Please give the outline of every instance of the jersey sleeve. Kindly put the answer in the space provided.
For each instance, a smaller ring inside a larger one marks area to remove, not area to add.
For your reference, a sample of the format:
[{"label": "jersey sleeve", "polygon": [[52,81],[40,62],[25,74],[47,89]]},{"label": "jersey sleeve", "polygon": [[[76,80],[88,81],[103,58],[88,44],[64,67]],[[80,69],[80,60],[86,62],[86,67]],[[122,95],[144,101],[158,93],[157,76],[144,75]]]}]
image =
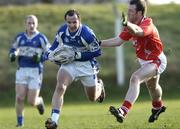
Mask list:
[{"label": "jersey sleeve", "polygon": [[50,48],[50,44],[47,38],[44,34],[41,34],[40,41],[41,41],[41,45],[43,50],[43,52],[45,52]]},{"label": "jersey sleeve", "polygon": [[21,33],[17,35],[14,39],[12,43],[12,45],[10,49],[9,48],[9,53],[15,53],[16,49],[17,51],[19,41],[21,37]]},{"label": "jersey sleeve", "polygon": [[85,47],[86,45],[87,51],[83,52],[81,52],[81,58],[76,60],[81,61],[85,61],[90,60],[101,55],[101,50],[97,39],[93,31],[93,29],[92,31],[89,27],[85,26],[84,26],[82,31],[81,34],[81,40],[84,45]]},{"label": "jersey sleeve", "polygon": [[125,27],[121,33],[120,32],[119,36],[122,40],[127,41],[132,38],[132,35],[129,33],[127,28]]},{"label": "jersey sleeve", "polygon": [[[81,58],[79,59],[75,59],[78,61],[87,61],[99,56],[102,54],[101,50],[98,44],[96,45],[96,49],[92,50],[94,51],[89,50],[91,51],[81,52]],[[98,46],[98,50],[97,48]]]}]

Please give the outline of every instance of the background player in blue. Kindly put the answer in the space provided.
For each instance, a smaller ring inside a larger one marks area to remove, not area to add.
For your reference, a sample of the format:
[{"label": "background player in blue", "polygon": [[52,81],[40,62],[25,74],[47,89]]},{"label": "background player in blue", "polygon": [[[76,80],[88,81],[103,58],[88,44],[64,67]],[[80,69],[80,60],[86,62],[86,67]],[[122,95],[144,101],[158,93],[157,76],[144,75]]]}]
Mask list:
[{"label": "background player in blue", "polygon": [[36,16],[32,15],[28,15],[25,19],[25,32],[22,32],[17,35],[10,49],[9,53],[9,57],[11,62],[14,62],[17,57],[18,64],[18,68],[16,72],[16,89],[15,87],[16,94],[15,105],[17,117],[17,127],[19,127],[23,126],[24,122],[24,101],[26,96],[29,103],[33,106],[37,106],[38,112],[42,115],[44,112],[44,105],[43,98],[39,96],[42,80],[43,65],[42,62],[42,54],[47,51],[47,50],[50,46],[50,45],[46,37],[42,33],[38,32],[37,28],[38,26],[38,20]]},{"label": "background player in blue", "polygon": [[71,48],[71,50],[75,52],[75,57],[70,59],[71,60],[66,59],[62,62],[60,61],[61,65],[59,70],[57,74],[57,81],[56,88],[53,95],[52,100],[52,107],[51,118],[48,119],[45,123],[46,128],[49,129],[56,129],[58,124],[58,120],[60,116],[62,107],[63,105],[63,99],[65,92],[67,88],[72,82],[76,80],[80,80],[84,87],[85,91],[86,94],[89,100],[93,101],[97,101],[101,103],[104,99],[105,97],[105,93],[103,84],[102,80],[97,78],[98,69],[97,62],[94,58],[101,55],[101,50],[95,35],[91,29],[87,26],[81,24],[80,15],[76,10],[69,10],[65,13],[64,18],[66,23],[60,27],[56,35],[54,42],[51,47],[49,51],[49,57],[48,55],[49,60],[53,60],[53,58],[51,59],[51,53],[59,47],[64,47]]}]

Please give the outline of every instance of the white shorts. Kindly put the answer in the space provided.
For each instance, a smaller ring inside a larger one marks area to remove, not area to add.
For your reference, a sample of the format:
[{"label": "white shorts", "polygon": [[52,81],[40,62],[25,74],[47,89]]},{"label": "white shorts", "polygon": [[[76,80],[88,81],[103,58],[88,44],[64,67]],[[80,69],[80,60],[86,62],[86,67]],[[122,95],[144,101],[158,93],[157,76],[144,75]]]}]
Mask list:
[{"label": "white shorts", "polygon": [[166,70],[167,63],[167,59],[164,53],[163,52],[158,56],[159,60],[143,60],[139,58],[138,59],[141,66],[145,64],[152,63],[158,64],[157,65],[157,74],[162,74],[160,73],[164,72],[165,68]]},{"label": "white shorts", "polygon": [[61,65],[60,69],[62,69],[66,71],[71,75],[72,79],[76,81],[76,80],[80,80],[83,85],[86,86],[90,87],[93,86],[97,85],[97,75],[98,71],[96,66],[94,65],[89,61],[82,62],[76,61],[73,62],[68,64]]},{"label": "white shorts", "polygon": [[37,68],[19,68],[16,72],[16,84],[21,84],[26,85],[28,89],[39,89],[41,88],[42,80],[42,73],[39,73],[39,69]]}]

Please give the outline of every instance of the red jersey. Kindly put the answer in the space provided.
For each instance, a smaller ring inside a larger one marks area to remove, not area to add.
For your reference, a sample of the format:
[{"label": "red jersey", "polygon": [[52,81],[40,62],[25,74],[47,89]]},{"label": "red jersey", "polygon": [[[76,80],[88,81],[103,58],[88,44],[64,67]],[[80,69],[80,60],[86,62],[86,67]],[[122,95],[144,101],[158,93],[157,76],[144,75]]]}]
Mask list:
[{"label": "red jersey", "polygon": [[126,41],[131,40],[133,41],[133,46],[135,47],[136,51],[136,56],[141,59],[146,60],[157,60],[159,55],[162,53],[163,49],[163,45],[159,37],[158,31],[157,30],[153,23],[151,18],[147,17],[144,17],[140,23],[139,22],[138,26],[141,27],[144,33],[144,36],[142,37],[135,36],[129,33],[128,29],[125,27],[123,31],[120,33],[119,37],[124,40]]}]

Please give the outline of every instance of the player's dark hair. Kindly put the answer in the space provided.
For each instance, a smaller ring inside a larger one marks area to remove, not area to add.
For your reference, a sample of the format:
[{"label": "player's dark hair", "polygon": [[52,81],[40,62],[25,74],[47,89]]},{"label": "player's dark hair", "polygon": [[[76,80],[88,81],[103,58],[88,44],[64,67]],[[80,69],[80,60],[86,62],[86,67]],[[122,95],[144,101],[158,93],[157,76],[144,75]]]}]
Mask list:
[{"label": "player's dark hair", "polygon": [[80,15],[79,12],[74,9],[71,9],[67,11],[64,16],[64,20],[66,20],[66,17],[69,16],[77,15],[78,19],[80,19]]},{"label": "player's dark hair", "polygon": [[142,11],[142,14],[145,15],[146,15],[147,9],[147,1],[145,0],[130,0],[130,3],[128,4],[132,5],[136,5],[136,11]]}]

